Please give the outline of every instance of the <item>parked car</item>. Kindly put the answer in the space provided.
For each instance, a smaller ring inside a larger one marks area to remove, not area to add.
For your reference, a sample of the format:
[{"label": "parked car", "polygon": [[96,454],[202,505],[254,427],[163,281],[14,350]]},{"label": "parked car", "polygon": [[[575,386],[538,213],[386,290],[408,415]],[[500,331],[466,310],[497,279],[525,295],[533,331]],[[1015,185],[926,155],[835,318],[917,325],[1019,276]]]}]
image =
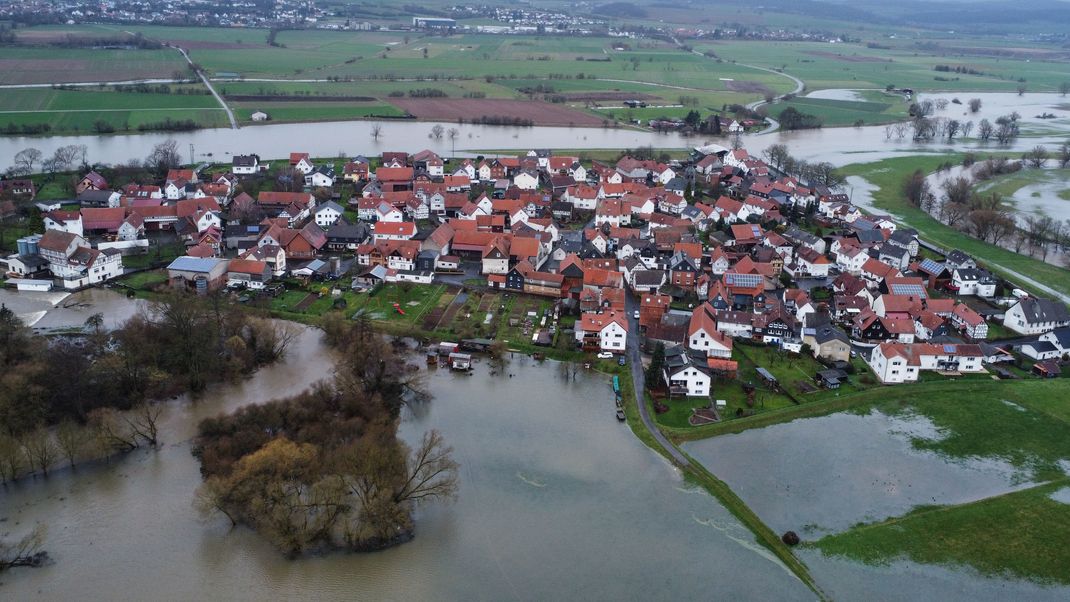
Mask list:
[{"label": "parked car", "polygon": [[639,318],[640,320],[640,312],[639,310],[635,310],[633,313],[633,317],[638,320]]},{"label": "parked car", "polygon": [[627,362],[626,358],[624,355],[620,355],[618,359],[618,364],[621,366],[625,366]]},{"label": "parked car", "polygon": [[614,356],[611,352],[605,351],[603,352],[598,353],[596,357],[599,359],[610,359]]}]

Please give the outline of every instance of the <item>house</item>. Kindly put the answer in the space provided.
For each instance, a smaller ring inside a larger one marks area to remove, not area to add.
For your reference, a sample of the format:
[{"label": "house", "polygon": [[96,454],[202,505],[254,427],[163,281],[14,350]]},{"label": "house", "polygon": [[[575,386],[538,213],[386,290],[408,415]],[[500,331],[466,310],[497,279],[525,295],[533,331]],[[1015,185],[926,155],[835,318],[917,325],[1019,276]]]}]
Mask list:
[{"label": "house", "polygon": [[108,189],[108,183],[101,175],[94,171],[90,171],[76,184],[75,189],[76,194],[81,194],[86,191],[91,190],[102,191]]},{"label": "house", "polygon": [[1003,325],[1018,333],[1026,335],[1039,334],[1070,325],[1070,312],[1063,303],[1049,299],[1028,297],[1020,300],[1005,312]]},{"label": "house", "polygon": [[1036,360],[1059,359],[1070,355],[1070,327],[1062,327],[1039,336],[1037,341],[1024,343],[1018,346],[1018,350],[1024,355]]},{"label": "house", "polygon": [[256,290],[264,288],[271,279],[273,272],[272,268],[267,262],[248,259],[235,259],[228,262],[227,273],[227,286],[245,288]]},{"label": "house", "polygon": [[336,177],[334,168],[330,165],[321,165],[305,175],[304,180],[306,186],[310,186],[316,188],[328,188],[333,187]]},{"label": "house", "polygon": [[260,110],[253,112],[250,116],[251,121],[257,122],[266,121],[270,119],[269,115],[266,113]]},{"label": "house", "polygon": [[482,253],[482,274],[497,274],[502,275],[508,273],[510,256],[505,239],[498,237],[486,246]]},{"label": "house", "polygon": [[23,197],[31,201],[36,197],[37,191],[35,184],[31,179],[25,178],[5,178],[0,175],[0,196],[8,195],[18,197]]},{"label": "house", "polygon": [[86,208],[113,208],[120,206],[121,194],[117,191],[105,190],[88,189],[79,193],[76,199],[81,207]]},{"label": "house", "polygon": [[414,237],[417,232],[416,224],[412,222],[386,222],[382,221],[374,224],[373,229],[373,239],[376,243],[386,240],[408,240]]},{"label": "house", "polygon": [[921,370],[932,370],[944,372],[984,372],[983,362],[984,356],[979,345],[967,344],[940,344],[918,343],[910,344],[886,342],[880,344],[873,348],[868,359],[869,366],[883,384],[892,384],[917,381]]},{"label": "house", "polygon": [[[804,327],[802,341],[812,349],[814,357],[834,361],[850,361],[851,353],[851,346],[849,337],[841,330],[827,323],[810,328]],[[813,318],[815,314],[810,314],[807,318]]]},{"label": "house", "polygon": [[996,281],[987,271],[976,268],[955,268],[952,272],[951,288],[961,295],[971,295],[986,298],[990,298],[995,295]]},{"label": "house", "polygon": [[48,264],[48,268],[61,282],[64,289],[74,289],[99,283],[122,275],[123,270],[122,258],[118,251],[113,249],[101,250],[91,248],[81,236],[72,233],[55,230],[46,230],[37,243],[37,252]]},{"label": "house", "polygon": [[711,390],[712,378],[705,357],[697,358],[691,356],[687,349],[680,345],[666,349],[662,376],[671,396],[678,395],[693,397],[709,397]]},{"label": "house", "polygon": [[192,291],[202,295],[218,289],[225,285],[227,281],[228,260],[219,258],[199,258],[185,256],[174,259],[167,267],[169,285],[176,289]]},{"label": "house", "polygon": [[232,159],[232,166],[231,171],[236,175],[246,175],[259,173],[259,159],[258,155],[252,154],[250,155],[235,155]]},{"label": "house", "polygon": [[955,307],[951,315],[951,322],[957,327],[963,331],[966,336],[972,339],[981,340],[986,338],[988,333],[988,328],[987,323],[982,316],[964,303],[959,303]]},{"label": "house", "polygon": [[354,183],[369,180],[369,164],[366,160],[362,162],[354,161],[347,162],[343,167],[343,179]]},{"label": "house", "polygon": [[315,168],[310,159],[309,153],[290,153],[289,160],[289,164],[292,169],[304,175],[311,173]]},{"label": "house", "polygon": [[328,201],[318,206],[317,206],[313,213],[314,222],[320,227],[326,230],[336,223],[340,217],[344,214],[344,208],[333,201]]},{"label": "house", "polygon": [[621,312],[611,310],[603,312],[584,312],[575,327],[575,337],[577,342],[581,344],[585,350],[594,349],[619,353],[625,351],[629,326],[626,316]]},{"label": "house", "polygon": [[708,304],[704,304],[694,310],[689,324],[688,331],[687,347],[692,350],[703,352],[708,357],[731,358],[733,347],[733,340],[727,335],[717,329],[717,319],[714,309]]},{"label": "house", "polygon": [[80,236],[84,236],[83,220],[80,211],[73,211],[53,210],[43,215],[43,222],[45,230],[58,230],[75,234]]},{"label": "house", "polygon": [[539,178],[537,173],[529,170],[525,170],[516,174],[513,178],[513,185],[522,190],[534,190],[538,188]]},{"label": "house", "polygon": [[326,232],[327,241],[326,246],[328,250],[336,252],[347,251],[355,251],[357,247],[366,241],[370,235],[369,227],[364,223],[350,224],[342,220],[337,220],[329,228]]}]

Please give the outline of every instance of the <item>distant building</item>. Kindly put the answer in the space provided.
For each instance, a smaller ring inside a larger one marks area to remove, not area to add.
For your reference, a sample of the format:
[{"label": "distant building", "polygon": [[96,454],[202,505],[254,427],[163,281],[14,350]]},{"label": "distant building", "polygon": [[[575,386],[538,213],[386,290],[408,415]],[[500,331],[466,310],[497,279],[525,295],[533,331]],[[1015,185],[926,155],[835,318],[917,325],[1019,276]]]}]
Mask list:
[{"label": "distant building", "polygon": [[251,121],[266,121],[270,118],[268,114],[262,111],[257,111],[252,113],[250,117]]},{"label": "distant building", "polygon": [[426,17],[412,17],[412,23],[413,27],[419,29],[452,29],[456,28],[456,20],[448,18]]}]

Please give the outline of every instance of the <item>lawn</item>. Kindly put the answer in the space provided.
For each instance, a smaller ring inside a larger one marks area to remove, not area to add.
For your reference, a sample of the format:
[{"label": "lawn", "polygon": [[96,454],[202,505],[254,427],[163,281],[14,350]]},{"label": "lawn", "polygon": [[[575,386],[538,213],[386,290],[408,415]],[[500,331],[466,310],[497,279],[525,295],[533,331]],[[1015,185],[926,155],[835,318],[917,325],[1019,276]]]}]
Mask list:
[{"label": "lawn", "polygon": [[168,281],[168,276],[166,270],[159,269],[157,270],[146,270],[123,276],[117,281],[131,288],[145,290],[152,290],[157,286]]},{"label": "lawn", "polygon": [[[939,165],[948,161],[955,162],[961,160],[961,156],[944,154],[900,157],[864,164],[852,164],[844,167],[839,171],[846,176],[861,176],[877,187],[873,194],[874,203],[879,209],[887,211],[900,218],[905,224],[918,230],[921,237],[947,250],[960,249],[970,254],[986,267],[1004,277],[1014,281],[1015,276],[1022,275],[1042,283],[1065,294],[1070,294],[1070,272],[1063,268],[980,241],[939,222],[920,209],[909,204],[902,192],[903,181],[917,168],[930,173]],[[1016,283],[1029,290],[1028,283]]]},{"label": "lawn", "polygon": [[1070,480],[1063,478],[1056,482],[963,505],[918,508],[905,516],[854,528],[842,533],[825,537],[812,545],[826,554],[846,557],[871,564],[887,564],[896,559],[905,557],[917,563],[948,565],[967,565],[986,575],[997,577],[1010,576],[1046,583],[1070,584],[1070,548],[1065,544],[1070,538]]}]

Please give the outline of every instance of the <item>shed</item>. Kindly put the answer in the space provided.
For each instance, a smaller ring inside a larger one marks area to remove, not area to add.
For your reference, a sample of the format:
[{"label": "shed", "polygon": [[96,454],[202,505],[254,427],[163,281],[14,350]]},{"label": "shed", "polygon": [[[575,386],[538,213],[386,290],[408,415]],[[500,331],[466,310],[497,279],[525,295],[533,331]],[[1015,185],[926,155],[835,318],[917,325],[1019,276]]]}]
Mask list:
[{"label": "shed", "polygon": [[757,367],[756,372],[766,385],[774,389],[779,388],[779,384],[777,378],[769,372],[769,371],[762,367]]},{"label": "shed", "polygon": [[828,389],[836,389],[840,387],[843,382],[847,380],[847,376],[846,372],[840,369],[833,368],[820,371],[816,374],[816,379],[820,385]]}]

